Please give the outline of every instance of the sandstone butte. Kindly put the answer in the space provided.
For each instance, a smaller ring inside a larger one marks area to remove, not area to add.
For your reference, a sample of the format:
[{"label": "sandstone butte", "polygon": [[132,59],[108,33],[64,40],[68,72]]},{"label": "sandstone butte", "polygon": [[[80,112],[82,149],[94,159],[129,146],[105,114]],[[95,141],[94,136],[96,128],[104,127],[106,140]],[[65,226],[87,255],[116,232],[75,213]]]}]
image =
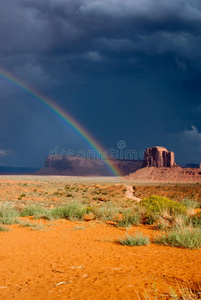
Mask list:
[{"label": "sandstone butte", "polygon": [[130,180],[145,182],[163,182],[192,183],[196,182],[201,183],[201,168],[182,168],[178,166],[175,162],[175,156],[174,152],[170,151],[163,147],[156,146],[151,148],[147,148],[144,154],[144,158],[142,168],[133,173],[129,174],[126,178]]},{"label": "sandstone butte", "polygon": [[170,168],[176,166],[175,160],[175,156],[174,152],[170,151],[169,152],[166,148],[158,146],[154,146],[156,147],[148,148],[147,148],[144,154],[143,168],[144,167],[168,167]]}]

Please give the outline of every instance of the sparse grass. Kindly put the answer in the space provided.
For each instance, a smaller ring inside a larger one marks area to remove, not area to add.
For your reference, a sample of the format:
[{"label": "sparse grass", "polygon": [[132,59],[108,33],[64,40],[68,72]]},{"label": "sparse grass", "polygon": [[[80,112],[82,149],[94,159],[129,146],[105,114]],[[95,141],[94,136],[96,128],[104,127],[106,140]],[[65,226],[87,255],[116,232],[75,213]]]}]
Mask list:
[{"label": "sparse grass", "polygon": [[0,224],[10,225],[13,224],[17,224],[19,222],[17,218],[19,215],[17,211],[10,205],[7,205],[5,204],[0,207]]},{"label": "sparse grass", "polygon": [[186,248],[189,249],[195,249],[200,247],[201,245],[201,229],[191,228],[185,227],[187,228],[179,228],[171,230],[166,233],[165,233],[160,236],[155,238],[154,241],[155,243],[169,246]]},{"label": "sparse grass", "polygon": [[155,281],[152,285],[153,289],[148,291],[145,291],[144,297],[142,298],[137,294],[139,300],[163,299],[186,300],[196,300],[200,299],[200,295],[201,287],[199,284],[189,283],[183,283],[175,282],[176,287],[173,288],[171,285],[169,288],[169,293],[168,290],[165,294],[161,294],[158,289],[156,284]]},{"label": "sparse grass", "polygon": [[87,211],[87,207],[83,205],[78,202],[71,202],[62,207],[58,207],[50,211],[51,216],[55,219],[62,219],[77,220],[82,219],[85,213],[86,215]]},{"label": "sparse grass", "polygon": [[38,225],[36,223],[32,223],[28,221],[23,221],[25,222],[21,221],[19,225],[21,227],[35,227]]},{"label": "sparse grass", "polygon": [[149,244],[149,237],[145,236],[141,233],[137,233],[137,234],[130,236],[132,235],[127,235],[122,239],[118,242],[120,242],[120,244],[130,246],[140,246]]},{"label": "sparse grass", "polygon": [[178,284],[176,291],[175,290],[171,288],[170,291],[170,295],[172,299],[179,300],[195,300],[200,299],[200,295],[201,287],[199,284],[193,287],[194,284],[192,282],[191,286],[189,283],[184,284],[183,282],[182,284]]},{"label": "sparse grass", "polygon": [[124,211],[123,209],[122,217],[121,219],[117,221],[117,226],[120,227],[128,227],[134,225],[139,225],[140,223],[141,216],[140,215],[139,211],[135,211],[131,209],[125,209]]},{"label": "sparse grass", "polygon": [[34,216],[35,220],[36,219],[42,218],[51,219],[50,214],[48,210],[38,205],[28,205],[28,206],[24,208],[21,212],[21,216],[23,217]]},{"label": "sparse grass", "polygon": [[181,201],[181,204],[185,205],[187,209],[194,209],[200,207],[200,203],[197,201],[195,200],[185,199]]},{"label": "sparse grass", "polygon": [[32,227],[32,230],[39,231],[43,231],[47,228],[46,227],[44,224],[40,223],[36,223],[35,226]]},{"label": "sparse grass", "polygon": [[115,220],[115,219],[119,212],[120,213],[122,209],[111,204],[112,203],[108,203],[100,206],[96,205],[95,204],[92,208],[92,211],[98,219],[105,221],[111,221]]},{"label": "sparse grass", "polygon": [[201,213],[197,213],[199,214],[196,214],[192,216],[191,215],[188,219],[188,224],[196,228],[201,228]]},{"label": "sparse grass", "polygon": [[83,226],[76,226],[73,228],[69,230],[75,231],[80,230],[85,230],[85,227]]},{"label": "sparse grass", "polygon": [[168,221],[167,221],[162,218],[161,217],[158,221],[157,220],[155,224],[154,222],[154,228],[159,230],[164,231],[168,229],[169,225]]},{"label": "sparse grass", "polygon": [[0,232],[6,232],[10,230],[5,226],[0,225]]}]

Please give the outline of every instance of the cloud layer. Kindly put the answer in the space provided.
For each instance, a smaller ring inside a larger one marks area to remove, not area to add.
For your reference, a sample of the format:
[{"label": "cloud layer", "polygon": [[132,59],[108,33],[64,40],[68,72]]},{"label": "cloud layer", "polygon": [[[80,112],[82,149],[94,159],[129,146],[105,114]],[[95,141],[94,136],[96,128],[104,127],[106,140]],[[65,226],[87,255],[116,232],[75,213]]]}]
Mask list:
[{"label": "cloud layer", "polygon": [[66,53],[81,53],[89,51],[99,51],[109,54],[110,52],[127,51],[133,53],[140,51],[150,54],[162,54],[171,52],[176,55],[180,55],[185,58],[192,58],[192,50],[195,57],[200,57],[199,45],[201,29],[200,25],[201,21],[201,6],[199,1],[185,0],[174,0],[170,1],[158,0],[143,0],[139,1],[123,0],[114,1],[104,0],[99,1],[89,0],[77,0],[73,1],[69,0],[50,0],[45,2],[39,1],[28,1],[24,0],[20,1],[4,1],[1,6],[0,17],[0,25],[1,53],[13,54],[24,53],[35,54],[52,53],[55,51],[60,51]]},{"label": "cloud layer", "polygon": [[[4,68],[56,100],[62,107],[70,112],[108,148],[114,146],[118,140],[126,140],[130,148],[135,147],[138,151],[154,144],[162,144],[167,147],[172,144],[170,140],[164,138],[166,133],[179,133],[182,140],[184,129],[194,126],[201,132],[200,110],[201,54],[201,0],[95,0],[49,0],[45,1],[37,0],[2,0],[0,14],[0,66]],[[7,145],[13,149],[20,149],[16,139],[17,133],[28,142],[28,136],[32,134],[32,139],[42,146],[43,153],[48,152],[47,145],[48,137],[44,138],[43,130],[49,132],[54,132],[54,126],[61,128],[62,125],[55,125],[49,119],[44,111],[36,112],[42,108],[28,103],[26,97],[0,80],[1,87],[0,92],[1,120],[2,129],[0,147],[7,149]],[[38,135],[32,127],[41,122],[41,118],[47,121],[43,122],[43,129]],[[51,138],[55,143],[64,145],[56,133]],[[19,102],[15,113],[10,107],[14,100]],[[66,143],[66,148],[73,146]],[[34,120],[32,124],[27,121]],[[175,150],[179,152],[179,147]]]}]

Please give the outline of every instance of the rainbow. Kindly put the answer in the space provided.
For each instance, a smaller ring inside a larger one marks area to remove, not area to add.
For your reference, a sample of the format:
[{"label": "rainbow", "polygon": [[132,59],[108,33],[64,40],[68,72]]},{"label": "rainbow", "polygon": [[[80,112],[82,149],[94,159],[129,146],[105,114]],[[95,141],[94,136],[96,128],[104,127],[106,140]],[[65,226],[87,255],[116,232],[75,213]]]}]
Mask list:
[{"label": "rainbow", "polygon": [[[36,90],[20,79],[18,78],[8,71],[0,67],[0,78],[12,85],[30,97],[36,100],[51,111],[55,115],[76,132],[91,148],[99,153],[101,157],[105,158],[104,149],[87,130],[79,123],[68,113],[62,108],[52,100]],[[103,159],[103,160],[112,174],[116,176],[121,176],[118,170],[112,163],[112,161]]]}]

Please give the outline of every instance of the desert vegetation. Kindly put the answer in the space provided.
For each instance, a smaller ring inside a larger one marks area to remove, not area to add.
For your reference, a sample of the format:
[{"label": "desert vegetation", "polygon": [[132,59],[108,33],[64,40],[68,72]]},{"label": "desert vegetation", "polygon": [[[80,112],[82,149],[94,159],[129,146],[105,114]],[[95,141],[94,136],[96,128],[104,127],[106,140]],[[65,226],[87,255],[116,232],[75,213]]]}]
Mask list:
[{"label": "desert vegetation", "polygon": [[[118,270],[118,265],[125,264],[125,258],[128,269],[130,264],[126,257],[134,259],[132,250],[138,253],[139,259],[144,259],[148,262],[142,264],[145,271],[155,261],[154,254],[161,263],[155,268],[155,273],[165,264],[166,254],[171,259],[175,257],[180,257],[180,252],[170,252],[177,248],[181,253],[182,264],[188,263],[189,259],[187,252],[182,256],[183,251],[189,251],[193,253],[200,251],[201,243],[201,223],[200,198],[188,197],[192,186],[181,186],[180,197],[167,197],[167,193],[163,195],[157,194],[158,190],[174,189],[172,186],[143,186],[147,193],[140,202],[128,197],[126,184],[120,182],[116,183],[105,180],[101,182],[94,182],[89,179],[84,181],[75,179],[69,180],[41,180],[37,178],[29,181],[24,179],[16,181],[5,178],[1,183],[2,198],[0,204],[0,235],[6,246],[10,239],[5,238],[17,234],[14,240],[18,240],[17,236],[26,236],[25,240],[21,240],[20,245],[28,243],[25,247],[29,248],[32,243],[29,239],[38,240],[37,245],[45,250],[46,246],[40,244],[47,239],[48,243],[54,242],[51,247],[57,249],[59,254],[62,249],[62,254],[65,258],[69,250],[74,256],[77,248],[84,252],[87,257],[92,250],[95,256],[101,256],[104,262],[106,257],[112,251],[115,258],[118,254],[116,269]],[[151,299],[155,293],[155,299],[159,299],[164,292],[160,282],[156,292],[153,288],[144,286],[144,292],[140,291],[139,299]],[[167,290],[165,296],[175,299],[189,299],[180,296],[185,294],[184,290],[178,289],[176,281],[171,283],[174,288]],[[199,290],[186,277],[185,281],[188,286],[187,294],[191,293],[194,297],[198,297]],[[138,188],[142,189],[142,185],[137,187],[133,185],[134,196]],[[154,280],[149,278],[147,284],[153,286]],[[161,281],[166,280],[166,276],[158,275]],[[65,278],[60,276],[59,282],[65,282]],[[16,242],[10,249],[19,247]],[[158,256],[157,251],[162,251],[162,257]],[[179,187],[174,186],[177,190],[179,196]],[[107,252],[102,256],[102,249]],[[183,193],[186,187],[186,193],[185,198]],[[150,195],[149,190],[156,193]],[[94,246],[88,248],[87,243]],[[77,237],[76,244],[72,241]],[[150,296],[145,297],[146,291]],[[82,254],[77,253],[77,258]],[[179,263],[178,258],[174,263]],[[136,268],[141,268],[137,263]],[[171,276],[171,268],[168,274]],[[6,288],[3,292],[6,296]],[[48,236],[52,237],[50,242]],[[62,273],[57,274],[65,274],[67,270]],[[103,264],[101,268],[106,268]],[[133,274],[130,269],[129,274]],[[198,188],[197,184],[193,187]],[[57,248],[57,239],[59,243]],[[162,274],[165,272],[161,269]]]},{"label": "desert vegetation", "polygon": [[123,238],[119,240],[120,244],[130,246],[139,246],[148,245],[149,243],[149,237],[147,236],[145,236],[141,233],[137,233],[137,234],[130,236],[132,235],[127,235]]},{"label": "desert vegetation", "polygon": [[[50,221],[62,219],[74,221],[92,220],[96,220],[100,222],[106,222],[107,224],[121,228],[128,228],[133,226],[146,225],[152,225],[155,230],[163,231],[163,234],[153,239],[153,243],[191,249],[198,248],[201,246],[201,212],[193,215],[188,215],[188,211],[192,211],[192,208],[198,207],[198,202],[193,200],[177,201],[171,200],[165,197],[155,195],[142,199],[140,203],[133,202],[130,208],[120,205],[111,201],[109,202],[93,203],[89,204],[78,199],[77,200],[69,201],[65,204],[50,208],[37,204],[24,205],[23,208],[9,204],[2,204],[0,207],[0,225],[5,225],[18,224],[22,227],[29,227],[33,228],[38,227],[37,224],[20,221],[24,217],[33,217],[34,220],[41,219]],[[144,240],[140,233],[137,237],[127,236],[120,243],[124,245],[147,245],[149,242],[141,243],[140,240]],[[3,226],[1,231],[7,228]]]},{"label": "desert vegetation", "polygon": [[182,247],[186,248],[191,249],[199,248],[201,245],[201,230],[197,228],[189,228],[186,227],[182,228],[176,228],[165,233],[155,239],[154,242],[159,244],[172,246],[175,247]]}]

